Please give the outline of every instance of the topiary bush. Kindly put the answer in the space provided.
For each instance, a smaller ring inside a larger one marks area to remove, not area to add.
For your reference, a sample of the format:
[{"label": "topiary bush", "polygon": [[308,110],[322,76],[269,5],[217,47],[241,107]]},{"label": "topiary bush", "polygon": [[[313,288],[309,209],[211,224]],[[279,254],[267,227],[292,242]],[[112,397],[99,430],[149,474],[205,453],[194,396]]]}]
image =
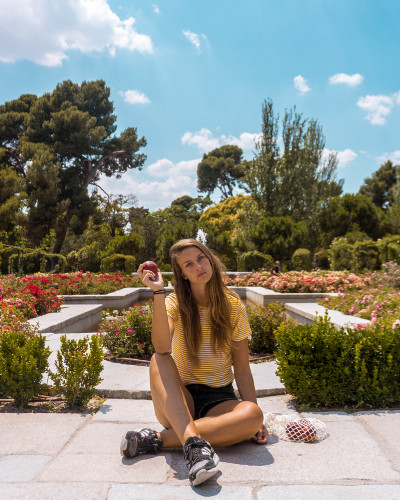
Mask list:
[{"label": "topiary bush", "polygon": [[371,240],[367,241],[362,241],[356,242],[352,245],[351,252],[351,271],[356,273],[360,273],[364,271],[369,271],[378,269],[380,267],[378,250],[376,242]]},{"label": "topiary bush", "polygon": [[350,257],[352,250],[352,246],[345,237],[335,238],[331,244],[328,252],[329,256],[330,268],[335,271],[348,270],[351,268],[350,261]]},{"label": "topiary bush", "polygon": [[129,274],[133,273],[136,269],[136,260],[134,256],[121,254],[113,254],[109,256],[102,259],[101,264],[100,271],[104,273],[105,272],[112,272],[123,271]]},{"label": "topiary bush", "polygon": [[61,346],[57,354],[57,358],[55,362],[57,372],[48,372],[53,380],[57,389],[65,394],[67,403],[71,407],[78,406],[82,406],[88,402],[95,392],[95,388],[102,380],[100,374],[103,369],[102,362],[104,355],[102,348],[102,339],[97,335],[92,335],[90,342],[88,336],[78,340],[72,339],[68,339],[66,335],[61,336]]},{"label": "topiary bush", "polygon": [[325,317],[317,317],[313,325],[281,325],[276,332],[278,346],[276,350],[277,372],[287,391],[294,396],[300,404],[310,407],[352,406],[357,407],[386,407],[400,402],[400,379],[399,375],[400,357],[400,329],[385,328],[371,326],[357,329],[345,328],[338,329],[330,322],[326,312]]},{"label": "topiary bush", "polygon": [[294,270],[301,271],[310,271],[312,268],[312,256],[311,252],[307,249],[303,248],[299,248],[293,253],[292,258],[292,265]]},{"label": "topiary bush", "polygon": [[274,264],[273,258],[269,255],[253,250],[255,251],[251,251],[242,253],[238,261],[238,271],[251,271],[256,270],[261,268],[270,269]]},{"label": "topiary bush", "polygon": [[0,391],[14,399],[15,405],[19,407],[24,406],[40,391],[42,377],[48,366],[48,358],[50,354],[50,349],[45,346],[45,337],[36,333],[35,329],[27,325],[11,327],[7,330],[3,329],[0,338]]},{"label": "topiary bush", "polygon": [[281,324],[283,322],[287,322],[285,312],[285,308],[283,304],[279,302],[275,302],[265,306],[251,306],[247,308],[247,312],[252,333],[249,339],[249,349],[253,352],[261,354],[274,353],[277,344],[275,334],[275,332]]},{"label": "topiary bush", "polygon": [[152,315],[152,309],[150,305],[137,305],[130,308],[124,315],[117,317],[117,319],[103,322],[100,326],[100,330],[103,334],[103,339],[104,345],[113,356],[120,357],[125,357],[141,359],[149,359],[154,352],[154,348],[151,339]]}]

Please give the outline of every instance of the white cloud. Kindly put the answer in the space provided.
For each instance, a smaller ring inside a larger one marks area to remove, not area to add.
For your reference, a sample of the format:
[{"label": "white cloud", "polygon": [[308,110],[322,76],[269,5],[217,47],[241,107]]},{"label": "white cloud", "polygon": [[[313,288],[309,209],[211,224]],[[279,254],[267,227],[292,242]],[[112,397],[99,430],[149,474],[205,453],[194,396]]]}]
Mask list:
[{"label": "white cloud", "polygon": [[204,41],[208,42],[207,36],[204,34],[197,34],[192,32],[188,30],[183,30],[183,33],[186,38],[200,51],[201,43],[201,39],[206,40]]},{"label": "white cloud", "polygon": [[338,168],[344,168],[358,156],[359,155],[349,148],[346,149],[342,151],[338,151],[334,149],[330,150],[331,149],[324,148],[323,153],[323,159],[325,159],[326,160],[331,153],[336,153],[338,162]]},{"label": "white cloud", "polygon": [[147,35],[138,33],[134,26],[135,20],[131,17],[125,20],[120,19],[117,14],[112,11],[106,0],[66,0],[62,2],[58,1],[38,0],[2,0],[2,13],[0,17],[0,61],[10,63],[23,59],[29,60],[44,66],[59,66],[66,57],[69,50],[77,50],[85,53],[108,50],[111,55],[115,55],[116,49],[125,49],[151,53],[153,49],[151,38]]},{"label": "white cloud", "polygon": [[343,73],[337,73],[329,78],[329,83],[332,84],[345,84],[351,86],[356,86],[362,83],[364,79],[362,75],[358,73],[351,75]]},{"label": "white cloud", "polygon": [[[134,194],[138,200],[138,205],[147,207],[151,210],[168,206],[172,201],[181,196],[188,195],[193,197],[198,196],[197,189],[197,177],[193,175],[189,175],[190,169],[187,176],[180,173],[183,168],[182,163],[191,163],[189,162],[181,162],[176,165],[176,170],[173,169],[173,163],[168,160],[164,159],[154,163],[151,170],[149,165],[149,167],[142,172],[127,172],[119,179],[102,176],[98,183],[107,193],[114,194],[124,194],[122,195]],[[153,180],[157,172],[157,168],[162,168],[164,167],[172,169],[165,179]],[[198,160],[193,160],[197,167]],[[159,167],[154,166],[161,161]]]},{"label": "white cloud", "polygon": [[120,90],[120,95],[122,95],[123,96],[125,101],[131,104],[146,104],[151,103],[149,99],[145,94],[140,92],[136,90],[128,90],[124,92]]},{"label": "white cloud", "polygon": [[306,80],[303,76],[299,75],[294,78],[294,84],[296,89],[302,94],[304,94],[310,91],[311,89],[308,85]]},{"label": "white cloud", "polygon": [[191,176],[197,174],[197,167],[201,159],[197,159],[186,161],[182,161],[175,164],[167,159],[161,159],[147,167],[147,173],[153,176],[158,177],[167,177],[171,176],[182,175]]},{"label": "white cloud", "polygon": [[377,161],[380,163],[384,163],[389,160],[393,161],[392,162],[397,164],[400,163],[400,150],[398,150],[388,153],[384,153],[383,155],[376,157]]},{"label": "white cloud", "polygon": [[210,130],[204,128],[195,133],[187,132],[184,134],[181,140],[183,144],[196,145],[200,151],[207,152],[220,146],[219,138],[213,138]]},{"label": "white cloud", "polygon": [[357,105],[362,109],[366,110],[367,114],[366,119],[370,121],[373,125],[384,125],[386,117],[389,115],[392,109],[395,104],[400,104],[400,91],[394,93],[390,95],[369,95],[362,97],[358,100]]},{"label": "white cloud", "polygon": [[229,144],[236,145],[242,149],[246,150],[255,148],[256,141],[260,138],[260,134],[244,132],[239,137],[222,135],[219,137],[213,137],[212,132],[208,129],[204,128],[195,133],[187,132],[182,136],[182,144],[196,145],[201,152],[206,153],[223,145],[227,145]]},{"label": "white cloud", "polygon": [[152,4],[153,10],[154,13],[159,14],[160,14],[160,10],[158,6],[156,4]]}]

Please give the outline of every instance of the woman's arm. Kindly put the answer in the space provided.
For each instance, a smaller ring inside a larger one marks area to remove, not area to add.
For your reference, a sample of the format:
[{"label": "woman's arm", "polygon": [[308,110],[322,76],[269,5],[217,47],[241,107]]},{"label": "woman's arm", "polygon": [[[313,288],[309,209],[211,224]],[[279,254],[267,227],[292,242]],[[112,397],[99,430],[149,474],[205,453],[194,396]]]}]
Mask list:
[{"label": "woman's arm", "polygon": [[[257,400],[254,382],[249,363],[248,342],[247,338],[240,341],[234,342],[233,357],[233,363],[235,380],[241,397],[243,401],[250,401],[257,404]],[[259,444],[266,444],[268,441],[268,431],[263,424],[256,434],[252,438],[253,441]]]},{"label": "woman's arm", "polygon": [[[165,302],[165,293],[156,293],[154,296],[154,303],[152,321],[152,341],[154,348],[157,353],[164,354],[171,352],[171,341],[174,327],[172,318],[170,318],[167,314]],[[164,284],[161,272],[159,270],[156,276],[151,271],[142,269],[146,264],[141,264],[137,271],[140,278],[143,283],[155,292],[164,290]]]},{"label": "woman's arm", "polygon": [[250,369],[248,349],[248,341],[247,338],[240,341],[234,342],[233,355],[233,364],[235,380],[242,400],[245,401],[250,401],[257,404],[256,394],[253,377]]}]

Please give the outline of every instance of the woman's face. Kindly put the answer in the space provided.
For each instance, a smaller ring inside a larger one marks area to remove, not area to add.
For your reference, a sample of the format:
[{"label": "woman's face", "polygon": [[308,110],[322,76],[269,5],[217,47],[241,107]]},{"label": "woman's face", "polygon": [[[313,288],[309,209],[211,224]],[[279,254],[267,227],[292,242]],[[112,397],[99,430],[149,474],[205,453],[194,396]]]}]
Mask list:
[{"label": "woman's face", "polygon": [[212,276],[212,267],[210,261],[200,249],[196,247],[188,247],[183,250],[177,258],[177,261],[181,269],[182,273],[184,279],[188,279],[192,285],[208,283]]}]

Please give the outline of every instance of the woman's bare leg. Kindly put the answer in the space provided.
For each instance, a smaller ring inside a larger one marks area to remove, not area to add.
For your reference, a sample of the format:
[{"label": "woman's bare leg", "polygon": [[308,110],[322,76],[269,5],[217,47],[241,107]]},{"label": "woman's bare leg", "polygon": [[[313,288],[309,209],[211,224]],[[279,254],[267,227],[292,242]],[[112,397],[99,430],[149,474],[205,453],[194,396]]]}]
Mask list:
[{"label": "woman's bare leg", "polygon": [[181,380],[173,358],[168,354],[159,354],[157,353],[153,355],[150,365],[150,381],[152,398],[156,416],[159,421],[167,430],[172,430],[170,434],[163,431],[159,435],[163,442],[163,447],[173,447],[182,446],[188,438],[194,436],[201,437],[193,420],[194,412],[194,405],[192,396],[183,384]]},{"label": "woman's bare leg", "polygon": [[[201,437],[207,440],[214,447],[223,447],[238,443],[248,439],[255,435],[262,425],[263,421],[263,414],[260,408],[254,403],[246,401],[240,401],[231,400],[220,403],[208,411],[205,417],[195,420],[194,423]],[[174,447],[179,446],[179,440],[173,428],[167,428],[158,434],[164,443],[163,447]]]}]

